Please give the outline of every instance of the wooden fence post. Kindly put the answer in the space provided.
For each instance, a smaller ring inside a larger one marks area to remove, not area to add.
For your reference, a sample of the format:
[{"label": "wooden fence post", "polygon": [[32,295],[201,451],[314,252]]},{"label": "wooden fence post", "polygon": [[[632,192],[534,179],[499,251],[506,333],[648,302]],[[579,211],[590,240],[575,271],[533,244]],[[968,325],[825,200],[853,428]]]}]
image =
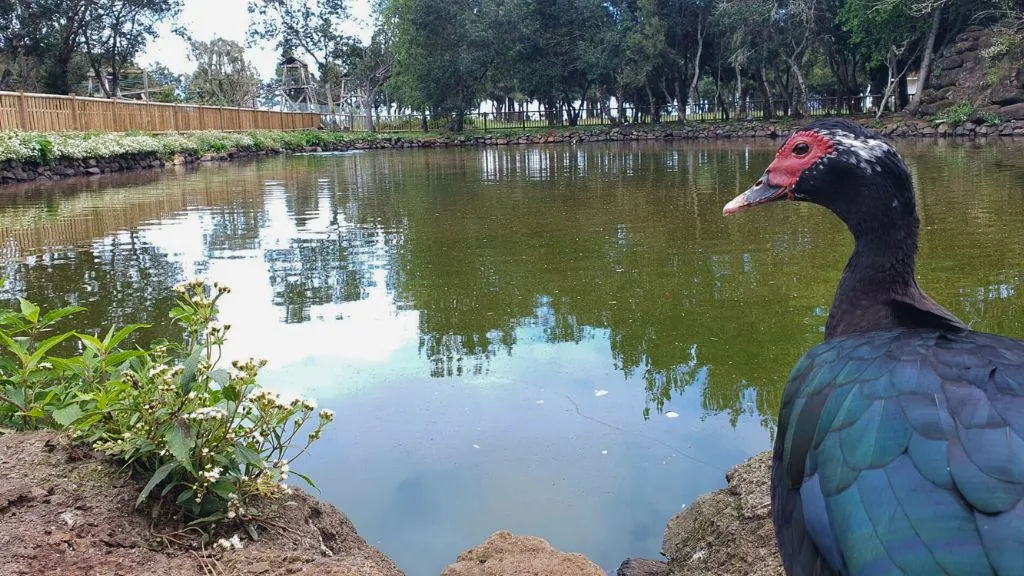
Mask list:
[{"label": "wooden fence post", "polygon": [[76,131],[82,131],[81,129],[79,115],[77,98],[75,92],[69,92],[72,123],[72,128]]},{"label": "wooden fence post", "polygon": [[24,92],[19,92],[19,115],[20,129],[23,131],[29,131],[28,119],[27,100]]}]

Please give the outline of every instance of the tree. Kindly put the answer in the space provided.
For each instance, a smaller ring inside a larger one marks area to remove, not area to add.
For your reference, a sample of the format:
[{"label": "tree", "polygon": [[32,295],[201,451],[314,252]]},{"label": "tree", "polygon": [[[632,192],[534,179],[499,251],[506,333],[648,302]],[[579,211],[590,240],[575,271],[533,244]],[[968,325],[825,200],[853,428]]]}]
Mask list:
[{"label": "tree", "polygon": [[181,98],[186,82],[186,77],[180,74],[176,74],[161,63],[156,62],[145,71],[148,76],[149,91],[148,98],[153,101],[157,102],[172,103],[180,102]]},{"label": "tree", "polygon": [[662,18],[656,0],[638,0],[635,13],[626,25],[624,62],[619,77],[624,87],[636,90],[643,90],[647,98],[648,109],[657,122],[657,101],[650,82],[655,81],[659,67],[663,67],[669,56],[669,50],[666,42],[667,24]]},{"label": "tree", "polygon": [[880,116],[902,77],[906,74],[920,50],[920,39],[923,35],[924,27],[920,18],[914,17],[903,3],[874,0],[849,0],[840,12],[840,19],[851,34],[854,45],[865,55],[866,62],[869,67],[884,65],[887,71],[886,87],[876,115]]},{"label": "tree", "polygon": [[88,9],[92,0],[0,0],[0,86],[9,86],[16,83],[21,89],[42,89],[49,92],[65,94],[70,91],[81,70],[76,64],[83,29],[87,22]]},{"label": "tree", "polygon": [[518,23],[513,16],[522,13],[513,10],[514,2],[492,2],[480,0],[452,0],[441,3],[430,0],[392,0],[385,10],[396,21],[395,50],[397,58],[395,71],[404,92],[439,114],[453,116],[448,128],[455,131],[463,131],[465,112],[477,105],[488,72],[498,59],[498,51],[503,48],[503,38],[514,35]]},{"label": "tree", "polygon": [[[517,6],[526,12],[522,19],[517,42],[509,42],[506,55],[519,77],[517,83],[527,95],[544,103],[549,112],[549,121],[554,122],[554,113],[561,107],[565,108],[570,126],[577,125],[585,105],[593,92],[610,83],[614,74],[613,64],[615,60],[609,49],[614,43],[615,25],[608,7],[600,0],[553,0],[549,2],[536,2]],[[525,60],[525,64],[514,66],[515,61]]]},{"label": "tree", "polygon": [[348,17],[346,0],[249,0],[248,10],[252,17],[248,34],[251,41],[273,41],[281,53],[292,54],[300,51],[314,60],[320,78],[330,75],[330,67],[338,62],[347,48],[355,40],[341,32],[342,25]]},{"label": "tree", "polygon": [[197,68],[190,78],[188,84],[187,96],[189,101],[211,105],[237,107],[255,107],[260,88],[259,76],[254,67],[246,60],[243,46],[235,42],[221,38],[214,38],[208,42],[194,41],[191,45],[191,59],[196,62]]},{"label": "tree", "polygon": [[177,16],[181,9],[182,0],[91,0],[87,7],[85,23],[80,32],[84,52],[104,94],[108,97],[119,96],[119,86],[122,72],[145,47],[149,40],[157,36],[156,25]]},{"label": "tree", "polygon": [[389,28],[378,27],[373,35],[369,44],[365,46],[354,44],[349,51],[349,76],[358,91],[366,117],[367,127],[370,132],[375,132],[374,111],[379,93],[391,78],[394,71],[396,59],[392,46],[392,33]]}]

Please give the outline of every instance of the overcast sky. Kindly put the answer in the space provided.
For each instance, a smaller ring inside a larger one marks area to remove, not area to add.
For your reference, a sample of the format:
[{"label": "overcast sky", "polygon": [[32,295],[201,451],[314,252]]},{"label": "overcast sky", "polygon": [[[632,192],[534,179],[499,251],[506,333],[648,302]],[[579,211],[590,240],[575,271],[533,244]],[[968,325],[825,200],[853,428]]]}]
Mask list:
[{"label": "overcast sky", "polygon": [[[216,36],[244,44],[250,17],[247,11],[248,0],[185,0],[180,20],[196,40],[208,41]],[[156,62],[162,63],[175,73],[191,73],[196,65],[189,60],[187,47],[184,41],[171,33],[172,25],[165,24],[160,27],[160,36],[148,45],[147,49],[137,60],[140,65],[148,66]],[[346,25],[345,32],[368,39],[370,34],[370,9],[369,0],[349,0],[349,8],[354,20]],[[278,54],[273,49],[273,44],[247,48],[247,56],[263,78],[270,78],[274,73]]]}]

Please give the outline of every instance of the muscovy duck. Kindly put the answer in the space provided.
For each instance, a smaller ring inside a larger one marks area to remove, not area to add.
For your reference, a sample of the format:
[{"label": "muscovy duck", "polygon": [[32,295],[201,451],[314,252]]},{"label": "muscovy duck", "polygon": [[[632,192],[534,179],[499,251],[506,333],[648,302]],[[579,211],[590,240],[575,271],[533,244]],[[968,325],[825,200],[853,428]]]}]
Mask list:
[{"label": "muscovy duck", "polygon": [[1024,341],[972,330],[925,294],[914,279],[919,223],[911,176],[896,150],[876,134],[848,120],[814,120],[788,137],[758,182],[724,206],[725,215],[778,200],[808,201],[827,208],[845,223],[855,242],[828,316],[823,341],[805,354],[791,372],[783,395],[773,456],[772,513],[778,547],[786,572],[791,575],[1024,575]]}]

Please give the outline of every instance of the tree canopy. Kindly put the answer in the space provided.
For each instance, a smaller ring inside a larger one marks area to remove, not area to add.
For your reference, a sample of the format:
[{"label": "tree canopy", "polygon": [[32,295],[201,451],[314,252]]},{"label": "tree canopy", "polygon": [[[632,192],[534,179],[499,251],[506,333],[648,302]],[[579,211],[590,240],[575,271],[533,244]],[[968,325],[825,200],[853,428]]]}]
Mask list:
[{"label": "tree canopy", "polygon": [[[610,115],[614,106],[621,120],[657,122],[684,109],[745,116],[748,106],[759,106],[764,115],[801,115],[824,97],[835,107],[858,109],[868,89],[878,103],[894,101],[914,111],[919,101],[910,101],[906,78],[915,71],[926,86],[934,57],[969,25],[1001,22],[1002,44],[1024,45],[1024,0],[444,0],[373,0],[373,35],[365,41],[350,35],[352,17],[346,0],[249,0],[250,42],[270,42],[284,59],[292,55],[308,63],[317,101],[325,111],[364,115],[371,130],[377,114],[411,114],[438,119],[456,131],[463,128],[465,115],[487,100],[494,114],[512,121],[540,105],[551,121],[577,123],[583,114]],[[157,23],[174,21],[183,0],[0,0],[0,89],[66,93],[91,75],[106,94],[118,94],[121,76],[155,33]],[[253,96],[251,66],[244,60],[243,49],[216,41],[192,45],[200,65],[195,74],[162,96],[209,102],[258,102],[276,106],[279,78],[263,79],[261,95]],[[241,82],[243,97],[210,86],[207,56],[216,48],[221,77]]]}]

